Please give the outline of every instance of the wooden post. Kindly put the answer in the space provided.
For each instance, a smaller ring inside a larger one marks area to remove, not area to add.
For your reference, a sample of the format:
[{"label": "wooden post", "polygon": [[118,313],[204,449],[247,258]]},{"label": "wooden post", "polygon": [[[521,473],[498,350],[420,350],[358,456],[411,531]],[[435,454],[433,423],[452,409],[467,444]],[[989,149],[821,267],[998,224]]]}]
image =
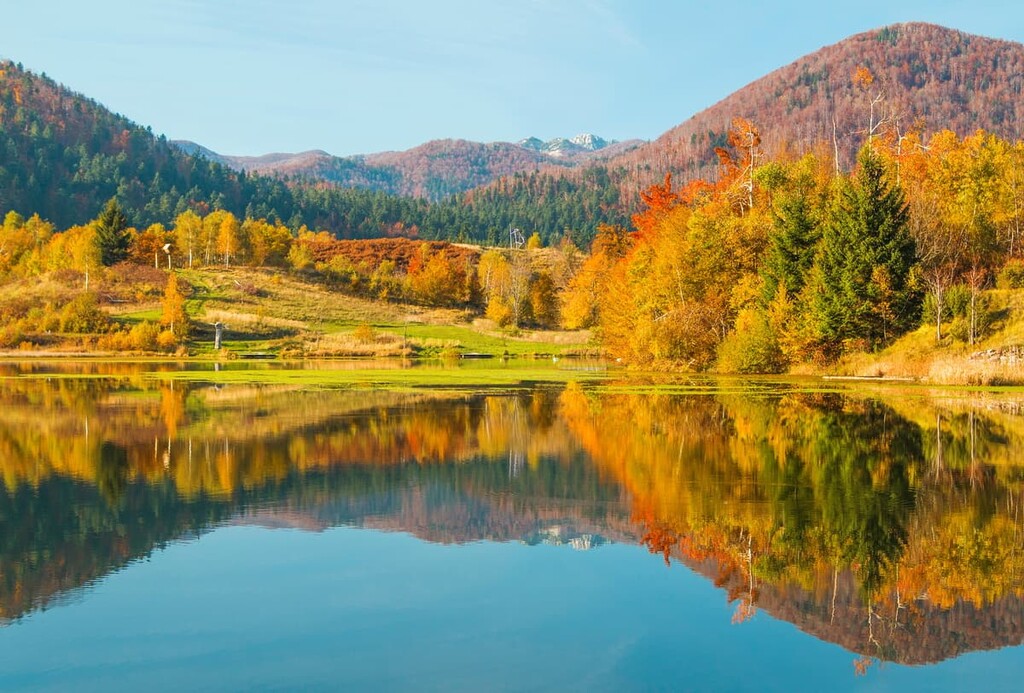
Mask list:
[{"label": "wooden post", "polygon": [[220,350],[222,342],[222,333],[224,328],[224,324],[219,321],[215,323],[215,350]]}]

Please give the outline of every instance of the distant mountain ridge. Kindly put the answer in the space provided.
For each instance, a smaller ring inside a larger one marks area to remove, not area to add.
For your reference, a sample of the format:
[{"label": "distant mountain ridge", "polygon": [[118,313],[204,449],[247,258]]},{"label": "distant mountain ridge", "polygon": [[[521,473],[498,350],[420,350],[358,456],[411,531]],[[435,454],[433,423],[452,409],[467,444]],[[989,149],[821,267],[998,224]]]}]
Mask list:
[{"label": "distant mountain ridge", "polygon": [[[827,158],[838,149],[840,167],[849,169],[865,137],[871,101],[892,120],[888,126],[902,133],[918,127],[925,136],[947,127],[962,136],[981,128],[1013,142],[1024,134],[1024,45],[926,24],[896,24],[856,35],[795,60],[740,89],[649,142],[601,143],[595,136],[485,144],[458,140],[435,140],[409,150],[342,158],[317,150],[295,154],[273,154],[234,162],[195,143],[172,143],[91,100],[8,61],[0,61],[0,211],[36,212],[64,227],[93,219],[106,200],[116,194],[134,224],[169,223],[185,208],[203,212],[222,207],[240,215],[281,219],[294,228],[304,224],[347,238],[416,233],[422,237],[491,242],[503,236],[510,224],[539,233],[547,242],[568,233],[580,244],[588,243],[599,223],[626,224],[639,204],[639,192],[673,172],[676,186],[695,178],[714,179],[718,172],[715,147],[725,146],[732,118],[743,117],[758,126],[765,155],[816,151]],[[875,79],[868,87],[855,85],[853,74],[863,66]],[[240,174],[240,170],[274,173],[278,177]],[[656,108],[659,94],[651,94],[649,108]]]},{"label": "distant mountain ridge", "polygon": [[187,154],[197,155],[235,170],[284,177],[296,177],[328,181],[344,187],[363,188],[392,194],[437,200],[490,183],[504,176],[541,170],[549,166],[569,168],[588,164],[626,152],[640,145],[640,140],[610,141],[589,133],[582,133],[571,138],[556,138],[546,142],[532,136],[515,143],[501,142],[481,143],[458,139],[434,140],[409,150],[342,157],[334,156],[320,149],[296,153],[274,153],[257,156],[223,155],[191,141],[177,140],[171,142]]}]

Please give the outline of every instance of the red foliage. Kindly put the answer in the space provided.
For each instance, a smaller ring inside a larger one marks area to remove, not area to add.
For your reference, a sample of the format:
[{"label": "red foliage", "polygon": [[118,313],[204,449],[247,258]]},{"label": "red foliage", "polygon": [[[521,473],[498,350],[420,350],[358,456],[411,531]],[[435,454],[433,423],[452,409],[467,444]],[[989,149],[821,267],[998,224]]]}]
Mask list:
[{"label": "red foliage", "polygon": [[421,245],[427,245],[431,254],[444,252],[455,265],[465,266],[467,262],[475,264],[479,257],[479,249],[440,241],[422,241],[405,238],[381,238],[362,240],[321,240],[301,241],[309,247],[316,262],[328,262],[336,256],[340,255],[344,257],[356,267],[362,267],[371,271],[387,260],[394,262],[398,271],[409,272],[414,263],[419,262]]}]

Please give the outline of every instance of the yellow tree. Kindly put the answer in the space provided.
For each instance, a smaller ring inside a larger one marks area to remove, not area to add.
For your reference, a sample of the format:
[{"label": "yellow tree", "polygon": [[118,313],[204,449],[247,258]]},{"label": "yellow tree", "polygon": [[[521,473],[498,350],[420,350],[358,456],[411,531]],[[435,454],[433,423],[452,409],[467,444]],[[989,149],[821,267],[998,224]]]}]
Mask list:
[{"label": "yellow tree", "polygon": [[239,248],[239,234],[240,228],[237,218],[229,212],[225,212],[218,227],[216,240],[218,253],[223,254],[225,267],[229,267],[231,256],[236,255]]},{"label": "yellow tree", "polygon": [[512,312],[507,298],[511,279],[511,266],[503,253],[496,249],[490,249],[483,254],[478,262],[477,273],[488,318],[503,326],[511,322]]},{"label": "yellow tree", "polygon": [[214,256],[218,251],[218,244],[222,226],[227,218],[231,213],[224,210],[217,210],[212,212],[203,218],[200,233],[199,244],[203,251],[204,263],[208,265],[214,261]]},{"label": "yellow tree", "polygon": [[189,210],[177,215],[174,225],[174,230],[180,252],[187,253],[188,268],[193,267],[195,253],[203,225],[202,219],[194,211]]},{"label": "yellow tree", "polygon": [[430,305],[451,305],[463,302],[467,299],[465,294],[467,286],[465,269],[457,267],[444,252],[431,253],[426,243],[420,247],[419,255],[410,266],[408,279],[411,292],[416,299]]},{"label": "yellow tree", "polygon": [[189,319],[185,307],[185,298],[179,288],[178,276],[170,272],[162,303],[162,312],[161,323],[179,340],[186,338],[190,330]]},{"label": "yellow tree", "polygon": [[241,226],[241,234],[244,244],[248,247],[249,262],[254,266],[261,267],[268,263],[272,265],[285,265],[291,247],[292,239],[291,233],[285,226],[271,224],[262,219],[251,219],[247,218]]},{"label": "yellow tree", "polygon": [[530,311],[534,322],[541,327],[548,328],[558,327],[558,300],[555,286],[550,274],[542,271],[537,273],[530,282],[529,293]]},{"label": "yellow tree", "polygon": [[589,256],[570,278],[560,296],[562,325],[567,329],[589,328],[597,324],[604,301],[604,296],[611,268],[628,253],[633,244],[633,240],[625,227],[602,224],[598,226]]},{"label": "yellow tree", "polygon": [[129,248],[129,259],[139,264],[148,264],[151,260],[155,267],[159,267],[164,257],[163,247],[170,241],[170,236],[162,224],[153,224],[143,231],[133,234]]}]

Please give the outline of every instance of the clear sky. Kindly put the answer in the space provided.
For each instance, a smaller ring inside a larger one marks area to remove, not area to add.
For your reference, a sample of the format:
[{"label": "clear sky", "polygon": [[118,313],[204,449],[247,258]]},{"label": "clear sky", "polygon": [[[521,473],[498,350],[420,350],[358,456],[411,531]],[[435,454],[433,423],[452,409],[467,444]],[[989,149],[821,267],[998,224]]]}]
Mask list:
[{"label": "clear sky", "polygon": [[928,0],[792,1],[515,0],[0,0],[3,28],[0,55],[43,73],[172,139],[191,139],[224,154],[244,154],[321,149],[340,155],[409,148],[431,139],[452,137],[484,141],[514,141],[531,135],[546,139],[587,131],[612,139],[651,139],[749,82],[812,51],[859,32],[901,21],[929,21],[972,33],[1024,42],[1024,7],[1013,0]]}]

